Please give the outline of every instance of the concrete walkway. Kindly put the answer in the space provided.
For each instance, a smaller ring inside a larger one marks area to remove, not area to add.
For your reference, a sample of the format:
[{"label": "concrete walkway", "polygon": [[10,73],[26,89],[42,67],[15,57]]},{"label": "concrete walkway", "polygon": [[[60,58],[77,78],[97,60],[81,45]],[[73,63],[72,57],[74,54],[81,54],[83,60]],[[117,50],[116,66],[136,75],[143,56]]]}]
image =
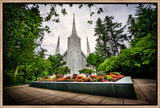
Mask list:
[{"label": "concrete walkway", "polygon": [[3,101],[4,105],[50,105],[48,104],[55,105],[69,105],[67,104],[76,105],[96,105],[108,105],[112,104],[116,105],[127,104],[132,105],[130,104],[137,105],[147,105],[151,104],[152,105],[156,105],[157,103],[157,95],[156,80],[150,79],[133,79],[134,86],[136,93],[137,96],[137,100],[121,98],[108,97],[104,96],[100,96],[87,94],[75,93],[71,92],[54,90],[46,89],[41,88],[29,87],[29,85],[16,86],[10,87],[5,87],[4,90],[4,96]]}]

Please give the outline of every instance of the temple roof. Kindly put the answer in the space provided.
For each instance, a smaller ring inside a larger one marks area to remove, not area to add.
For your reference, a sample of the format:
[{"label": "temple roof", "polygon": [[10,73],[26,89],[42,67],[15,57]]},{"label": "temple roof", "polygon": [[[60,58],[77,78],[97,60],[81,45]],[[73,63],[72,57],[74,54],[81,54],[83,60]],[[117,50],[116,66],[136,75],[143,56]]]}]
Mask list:
[{"label": "temple roof", "polygon": [[76,31],[75,18],[75,14],[73,12],[73,20],[72,31],[72,35],[75,36],[77,35]]}]

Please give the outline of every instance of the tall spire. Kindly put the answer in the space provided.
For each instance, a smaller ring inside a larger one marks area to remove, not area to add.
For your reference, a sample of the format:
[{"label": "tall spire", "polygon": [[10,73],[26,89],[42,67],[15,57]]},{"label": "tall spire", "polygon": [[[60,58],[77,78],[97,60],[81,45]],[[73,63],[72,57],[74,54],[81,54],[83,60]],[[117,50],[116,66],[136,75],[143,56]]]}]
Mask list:
[{"label": "tall spire", "polygon": [[72,30],[72,34],[76,34],[76,30],[75,21],[75,14],[73,12],[73,23]]},{"label": "tall spire", "polygon": [[89,56],[90,52],[89,42],[88,41],[88,37],[86,37],[87,43],[87,56]]},{"label": "tall spire", "polygon": [[59,44],[60,37],[60,35],[58,38],[57,45],[55,53],[55,55],[60,53],[60,44],[59,46],[60,42]]}]

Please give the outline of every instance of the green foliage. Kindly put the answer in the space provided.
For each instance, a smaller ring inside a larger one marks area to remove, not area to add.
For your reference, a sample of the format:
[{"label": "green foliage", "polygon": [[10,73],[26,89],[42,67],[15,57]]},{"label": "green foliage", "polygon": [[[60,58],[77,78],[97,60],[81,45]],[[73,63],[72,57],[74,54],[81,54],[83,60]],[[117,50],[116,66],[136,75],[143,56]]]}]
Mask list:
[{"label": "green foliage", "polygon": [[89,19],[88,23],[91,24],[94,22],[90,20]]},{"label": "green foliage", "polygon": [[[20,65],[19,68],[19,75],[20,73],[23,77],[23,83],[27,82],[29,80],[34,80],[36,81],[38,76],[44,74],[45,71],[49,68],[48,67],[46,62],[47,61],[43,59],[45,58],[41,58],[45,56],[44,55],[43,49],[42,51],[38,51],[40,52],[36,55],[34,55],[34,57],[32,59],[28,60]],[[49,74],[47,73],[45,73],[45,74]]]},{"label": "green foliage", "polygon": [[33,52],[38,45],[39,40],[43,39],[44,33],[43,35],[44,28],[40,28],[41,26],[42,18],[40,17],[38,9],[34,7],[28,8],[26,4],[4,4],[4,9],[3,7],[4,13],[4,36],[4,68],[11,69],[17,69],[15,68],[27,59],[30,59],[34,52]]},{"label": "green foliage", "polygon": [[87,62],[87,66],[92,66],[97,69],[100,63],[102,63],[104,61],[102,57],[94,53],[90,53],[86,60]]},{"label": "green foliage", "polygon": [[106,16],[103,22],[99,17],[96,23],[95,32],[95,36],[99,36],[98,37],[96,40],[97,42],[95,50],[96,50],[96,53],[105,59],[108,57],[110,57],[112,55],[119,55],[119,51],[118,50],[123,47],[120,46],[124,46],[124,41],[128,40],[129,39],[125,36],[127,35],[123,33],[125,26],[123,27],[121,27],[121,23],[111,21],[115,18],[112,16]]},{"label": "green foliage", "polygon": [[109,73],[105,72],[106,71],[99,71],[97,72],[96,72],[98,76],[103,76]]},{"label": "green foliage", "polygon": [[[42,77],[48,75],[49,74],[48,71],[47,73],[48,69],[46,66],[47,71],[45,69],[39,76],[40,77]],[[45,65],[47,66],[47,64]],[[38,80],[38,79],[37,78],[37,80]]]},{"label": "green foliage", "polygon": [[106,42],[110,39],[106,36],[105,29],[106,29],[101,19],[99,17],[96,23],[95,31],[95,35],[99,37],[95,40],[97,41],[95,51],[96,49],[96,53],[105,59],[106,58],[110,56],[111,54],[109,51],[109,47],[107,47]]},{"label": "green foliage", "polygon": [[[131,23],[130,26],[131,28],[135,28],[134,30],[134,34],[133,32],[129,32],[135,39],[132,40],[131,43],[132,58],[134,62],[139,68],[140,71],[138,72],[142,77],[142,73],[144,73],[143,77],[144,76],[156,77],[157,68],[157,56],[156,52],[157,46],[156,44],[157,40],[156,34],[157,30],[157,20],[156,14],[157,14],[156,10],[157,10],[155,5],[151,4],[146,5],[140,4],[139,4],[138,8],[137,6],[136,18],[132,17],[133,20],[135,20],[135,23]],[[130,31],[132,30],[130,29],[129,29]]]},{"label": "green foliage", "polygon": [[104,61],[104,63],[101,63],[98,68],[98,71],[103,71],[107,72],[114,71],[114,70],[116,66],[116,64],[117,60],[116,62],[117,57],[113,56]]},{"label": "green foliage", "polygon": [[14,74],[12,73],[4,73],[4,75],[3,79],[4,77],[3,81],[5,86],[9,85],[7,86],[12,85],[20,83],[23,83],[23,77],[20,75],[18,74],[14,79]]},{"label": "green foliage", "polygon": [[95,72],[95,71],[91,69],[85,69],[87,68],[80,70],[79,69],[80,75],[82,73],[86,75],[87,77],[93,73]]},{"label": "green foliage", "polygon": [[137,34],[136,30],[137,32],[136,28],[137,30],[136,25],[136,19],[131,15],[129,15],[127,22],[127,27],[128,25],[127,29],[128,27],[128,31],[130,35],[128,36],[130,40],[133,38],[135,38],[133,37],[137,35]]},{"label": "green foliage", "polygon": [[61,11],[63,15],[67,15],[66,9],[64,7]]},{"label": "green foliage", "polygon": [[37,80],[38,76],[43,73],[46,69],[46,64],[44,59],[38,56],[34,58],[36,59],[28,66],[32,66],[28,69],[31,69],[29,71],[34,73],[35,75],[35,80]]},{"label": "green foliage", "polygon": [[23,83],[23,77],[21,75],[17,75],[14,80],[14,83]]},{"label": "green foliage", "polygon": [[135,16],[137,17],[133,17],[131,14],[129,17],[127,23],[129,31],[131,37],[135,38],[134,41],[131,42],[131,45],[134,46],[136,42],[138,42],[140,38],[147,36],[149,32],[152,36],[156,36],[157,28],[156,30],[157,26],[157,18],[156,5],[155,8],[153,4],[149,4],[145,5],[143,4],[139,4],[137,7],[137,8]]},{"label": "green foliage", "polygon": [[94,4],[87,4],[87,5],[90,9],[93,5]]},{"label": "green foliage", "polygon": [[79,8],[82,8],[84,6],[81,4],[80,3]]},{"label": "green foliage", "polygon": [[70,7],[74,6],[72,5],[74,4],[69,4]]},{"label": "green foliage", "polygon": [[99,11],[98,9],[97,14],[99,14],[103,12],[103,9],[101,8],[99,8]]},{"label": "green foliage", "polygon": [[4,73],[3,77],[3,81],[4,85],[9,85],[14,84],[14,74],[12,73]]},{"label": "green foliage", "polygon": [[[45,6],[50,5],[50,11],[44,19],[40,16],[39,6],[42,4],[19,4],[10,4],[4,3],[3,6],[3,20],[4,18],[3,29],[3,37],[4,41],[3,42],[4,46],[3,49],[3,53],[4,57],[3,58],[4,80],[4,84],[9,84],[28,83],[28,82],[33,80],[37,80],[37,77],[50,74],[50,75],[53,74],[55,69],[60,66],[63,66],[65,63],[62,56],[58,55],[52,56],[47,60],[45,60],[45,55],[46,49],[41,48],[41,44],[44,37],[44,32],[50,33],[50,30],[48,26],[42,27],[42,22],[51,20],[58,23],[61,21],[59,19],[60,13],[57,13],[56,6],[61,6],[61,12],[63,15],[67,15],[67,11],[64,7],[63,9],[63,4],[45,4]],[[91,4],[88,4],[90,5],[85,4],[86,5],[90,8],[95,5]],[[80,8],[84,5],[84,4],[81,4]],[[72,6],[72,4],[69,5]],[[92,14],[94,14],[93,11]]]},{"label": "green foliage", "polygon": [[95,13],[93,12],[89,15],[91,16]]},{"label": "green foliage", "polygon": [[[58,13],[56,8],[59,6],[61,6],[62,9],[61,10],[62,15],[67,15],[67,11],[64,7],[63,9],[63,4],[45,4],[46,7],[47,5],[50,6],[50,12],[48,12],[46,17],[45,18],[44,17],[45,21],[49,21],[52,20],[54,22],[59,23],[60,22],[59,17],[60,17],[60,13]],[[95,4],[88,3],[90,4],[79,4],[78,8],[81,9],[84,5],[88,7],[89,8],[90,16],[91,18],[93,15],[93,14],[98,13],[96,14],[100,14],[104,11],[103,10],[100,6],[100,8],[97,8]],[[95,7],[97,9],[97,13],[95,10],[95,12],[91,10],[91,7]],[[86,21],[90,24],[91,24],[94,22],[90,19],[92,18],[89,19],[91,20]],[[71,7],[75,4],[67,4]],[[37,6],[40,4],[36,4]]]},{"label": "green foliage", "polygon": [[[136,43],[136,47],[133,47],[126,49],[121,50],[121,54],[118,56],[113,56],[109,58],[105,61],[99,65],[98,70],[100,71],[104,71],[108,72],[113,71],[120,71],[124,73],[126,75],[130,75],[134,77],[155,77],[156,69],[156,46],[155,41],[151,40],[153,39],[153,35],[152,37],[149,33],[149,35],[143,38],[139,41]],[[148,42],[148,44],[144,44],[147,42]]]},{"label": "green foliage", "polygon": [[130,75],[133,77],[143,77],[156,78],[157,66],[157,53],[156,48],[157,50],[156,40],[157,42],[156,33],[156,23],[157,25],[156,18],[156,8],[152,7],[149,3],[149,5],[139,5],[137,8],[137,14],[136,12],[137,17],[135,19],[134,17],[130,15],[127,23],[128,25],[127,24],[129,31],[130,35],[129,35],[131,40],[132,39],[131,43],[131,47],[126,49],[121,50],[120,55],[116,56],[112,56],[99,65],[98,70],[101,71],[107,71],[105,72],[113,71],[117,71],[122,72],[126,75]]},{"label": "green foliage", "polygon": [[55,69],[54,73],[57,74],[64,74],[62,75],[69,74],[70,73],[70,69],[66,66],[67,67],[59,67]]},{"label": "green foliage", "polygon": [[63,60],[63,56],[59,54],[55,55],[52,56],[50,55],[48,58],[48,59],[50,63],[48,64],[50,64],[49,73],[51,75],[53,75],[55,73],[55,69],[66,64],[65,60],[64,62]]},{"label": "green foliage", "polygon": [[[43,28],[41,25],[43,21],[43,17],[40,17],[40,13],[38,9],[38,5],[29,6],[29,8],[27,4],[4,4],[3,8],[4,24],[4,34],[3,32],[4,38],[4,52],[4,57],[3,61],[4,69],[4,75],[5,73],[4,79],[10,83],[14,84],[30,82],[28,81],[33,80],[34,76],[32,73],[33,72],[33,68],[35,61],[35,56],[39,56],[39,57],[43,58],[43,60],[37,60],[37,67],[44,60],[44,53],[46,50],[41,48],[37,53],[35,48],[40,47],[40,46],[44,36],[44,31],[49,32],[49,28],[47,26]],[[40,69],[42,70],[41,66]]]}]

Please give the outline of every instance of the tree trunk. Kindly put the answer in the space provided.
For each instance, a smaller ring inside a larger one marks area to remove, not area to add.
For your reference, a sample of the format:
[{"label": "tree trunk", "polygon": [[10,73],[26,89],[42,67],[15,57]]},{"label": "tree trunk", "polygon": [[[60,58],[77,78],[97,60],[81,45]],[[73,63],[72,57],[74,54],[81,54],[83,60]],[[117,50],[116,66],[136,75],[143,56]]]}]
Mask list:
[{"label": "tree trunk", "polygon": [[17,66],[14,73],[14,78],[15,78],[18,72],[19,66],[18,64]]},{"label": "tree trunk", "polygon": [[[105,53],[107,53],[107,49],[106,42],[107,41],[103,40],[105,51]],[[108,53],[107,56],[109,56]],[[105,57],[106,59],[106,54]]]},{"label": "tree trunk", "polygon": [[38,76],[36,74],[35,79],[36,82],[38,77]]},{"label": "tree trunk", "polygon": [[[116,41],[114,40],[115,45],[117,54],[119,55],[118,46]],[[116,53],[115,54],[116,56]]]}]

